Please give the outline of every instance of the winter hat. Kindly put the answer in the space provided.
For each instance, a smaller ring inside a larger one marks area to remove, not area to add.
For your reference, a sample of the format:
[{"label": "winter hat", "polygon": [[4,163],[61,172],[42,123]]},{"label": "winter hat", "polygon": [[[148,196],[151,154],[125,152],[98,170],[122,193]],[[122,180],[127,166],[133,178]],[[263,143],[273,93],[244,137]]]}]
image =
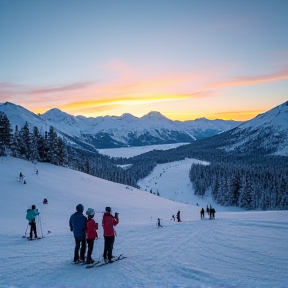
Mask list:
[{"label": "winter hat", "polygon": [[35,205],[32,205],[31,209],[32,208],[33,211],[36,207]]},{"label": "winter hat", "polygon": [[86,215],[90,215],[91,216],[95,214],[95,213],[94,209],[90,208],[88,208],[86,212]]},{"label": "winter hat", "polygon": [[105,211],[110,213],[111,211],[111,207],[107,207],[106,206]]},{"label": "winter hat", "polygon": [[82,204],[78,204],[76,207],[76,211],[82,213],[83,213],[84,209],[84,206]]}]

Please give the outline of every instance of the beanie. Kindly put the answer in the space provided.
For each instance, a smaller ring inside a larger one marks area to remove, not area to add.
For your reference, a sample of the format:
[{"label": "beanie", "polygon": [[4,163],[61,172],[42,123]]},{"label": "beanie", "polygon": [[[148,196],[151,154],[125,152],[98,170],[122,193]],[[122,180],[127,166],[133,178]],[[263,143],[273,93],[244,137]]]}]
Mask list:
[{"label": "beanie", "polygon": [[86,214],[91,216],[95,214],[95,213],[94,209],[90,208],[88,208],[86,212]]},{"label": "beanie", "polygon": [[107,207],[106,206],[105,211],[110,213],[111,211],[111,207]]}]

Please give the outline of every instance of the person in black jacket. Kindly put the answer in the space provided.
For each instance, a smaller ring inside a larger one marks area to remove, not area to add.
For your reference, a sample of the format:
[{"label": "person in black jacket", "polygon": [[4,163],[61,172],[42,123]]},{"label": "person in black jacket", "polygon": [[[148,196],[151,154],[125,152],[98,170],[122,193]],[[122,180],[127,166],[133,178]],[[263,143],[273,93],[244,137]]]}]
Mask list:
[{"label": "person in black jacket", "polygon": [[[73,231],[74,236],[75,240],[74,261],[76,263],[81,262],[85,262],[86,244],[86,234],[87,222],[87,218],[83,215],[84,207],[81,203],[76,206],[76,213],[72,214],[69,220],[69,222],[70,230]],[[80,258],[79,255],[79,249],[80,251]],[[81,246],[81,251],[80,249]]]},{"label": "person in black jacket", "polygon": [[204,219],[205,217],[205,211],[203,207],[200,212],[201,216],[201,219]]},{"label": "person in black jacket", "polygon": [[181,222],[180,213],[180,211],[178,211],[176,216],[177,220],[177,222]]}]

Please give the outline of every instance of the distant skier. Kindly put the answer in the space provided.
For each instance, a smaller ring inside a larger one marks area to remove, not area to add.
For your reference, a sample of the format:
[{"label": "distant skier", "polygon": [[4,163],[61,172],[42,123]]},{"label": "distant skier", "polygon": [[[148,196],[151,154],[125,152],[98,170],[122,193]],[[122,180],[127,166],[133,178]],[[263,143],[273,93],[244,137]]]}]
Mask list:
[{"label": "distant skier", "polygon": [[19,177],[19,182],[23,182],[24,178],[24,174],[23,176],[22,172],[20,172]]},{"label": "distant skier", "polygon": [[88,218],[87,222],[87,226],[86,235],[88,248],[87,255],[86,264],[90,264],[94,263],[94,259],[93,261],[92,256],[94,246],[94,242],[98,237],[97,231],[98,229],[98,224],[93,218],[95,213],[94,209],[90,208],[88,208],[86,212],[86,214]]},{"label": "distant skier", "polygon": [[205,217],[205,211],[203,207],[200,212],[201,218],[202,219],[206,218]]},{"label": "distant skier", "polygon": [[48,202],[47,198],[44,198],[43,203],[44,204],[48,204]]},{"label": "distant skier", "polygon": [[210,216],[210,210],[207,204],[206,210],[207,216]]},{"label": "distant skier", "polygon": [[175,216],[173,214],[171,220],[175,221]]},{"label": "distant skier", "polygon": [[181,222],[180,213],[180,211],[178,211],[176,216],[177,220],[177,222]]},{"label": "distant skier", "polygon": [[113,247],[115,239],[115,233],[114,226],[116,226],[119,222],[118,213],[115,213],[114,217],[111,213],[111,207],[106,207],[105,210],[106,211],[103,216],[102,222],[104,238],[104,249],[103,256],[104,260],[106,260],[108,256],[108,262],[113,262],[112,257]]},{"label": "distant skier", "polygon": [[163,227],[161,224],[160,218],[158,218],[157,223],[158,228],[159,227]]},{"label": "distant skier", "polygon": [[29,240],[30,240],[34,239],[32,237],[34,231],[34,236],[36,240],[38,238],[37,233],[36,224],[35,219],[40,213],[34,204],[30,207],[32,208],[27,210],[26,218],[29,222],[30,228],[30,235]]},{"label": "distant skier", "polygon": [[215,219],[215,215],[216,211],[214,208],[211,208],[210,211],[210,216],[211,214],[210,219]]},{"label": "distant skier", "polygon": [[[76,213],[72,214],[69,220],[70,231],[73,231],[74,236],[75,240],[74,261],[74,263],[83,262],[85,262],[86,244],[86,236],[87,218],[83,215],[84,207],[81,203],[76,206]],[[79,255],[79,249],[80,251],[80,258]]]}]

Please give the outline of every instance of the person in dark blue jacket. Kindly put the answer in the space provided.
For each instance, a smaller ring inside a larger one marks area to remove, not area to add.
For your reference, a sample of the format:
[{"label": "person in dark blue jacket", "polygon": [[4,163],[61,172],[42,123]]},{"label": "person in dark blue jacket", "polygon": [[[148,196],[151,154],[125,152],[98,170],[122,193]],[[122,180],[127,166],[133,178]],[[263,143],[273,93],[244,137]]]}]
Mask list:
[{"label": "person in dark blue jacket", "polygon": [[[71,215],[69,222],[70,230],[73,231],[74,236],[75,240],[74,261],[76,263],[81,262],[85,262],[86,244],[86,236],[87,218],[83,215],[84,207],[81,203],[76,206],[76,211],[75,213]],[[79,255],[79,249],[80,251],[80,258]],[[81,246],[81,251],[80,249]]]}]

